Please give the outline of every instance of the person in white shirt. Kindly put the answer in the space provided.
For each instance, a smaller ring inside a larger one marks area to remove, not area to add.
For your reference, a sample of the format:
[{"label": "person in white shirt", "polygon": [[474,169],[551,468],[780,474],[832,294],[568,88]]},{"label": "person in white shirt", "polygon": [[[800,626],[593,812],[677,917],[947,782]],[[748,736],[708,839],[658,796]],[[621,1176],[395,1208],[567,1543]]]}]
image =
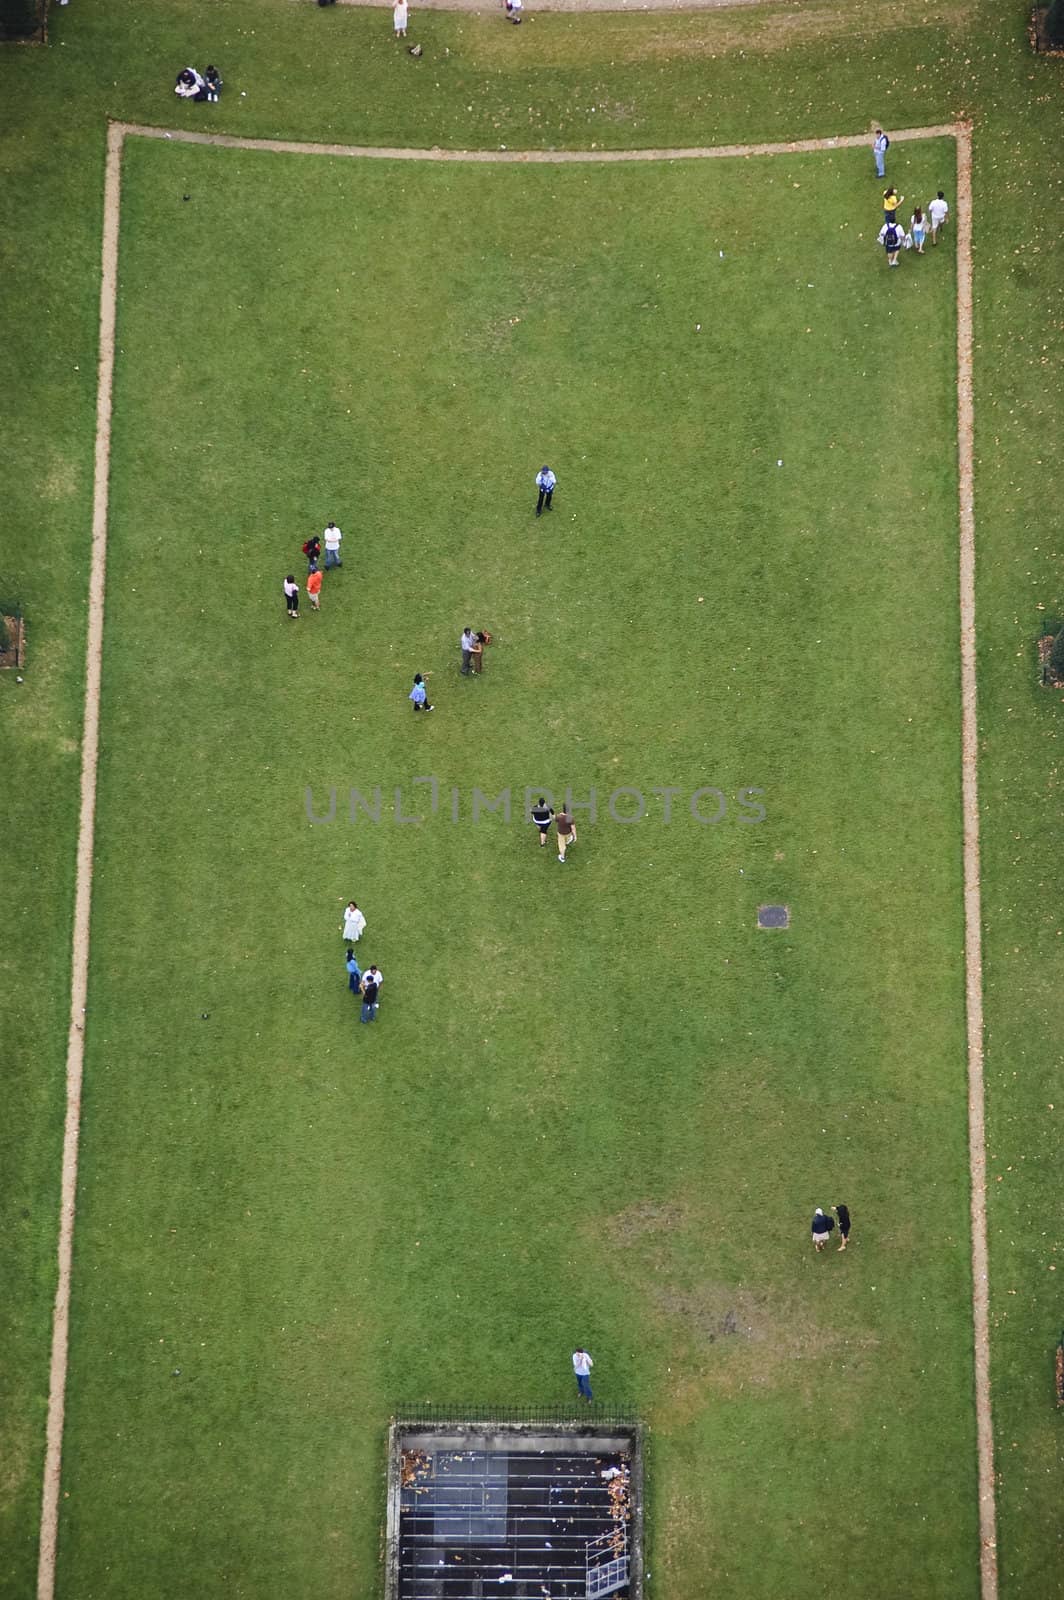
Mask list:
[{"label": "person in white shirt", "polygon": [[924,244],[927,228],[927,220],[921,207],[916,207],[911,217],[910,224],[910,237],[913,246],[919,254],[924,254]]},{"label": "person in white shirt", "polygon": [[506,15],[511,22],[515,24],[520,24],[522,20],[522,15],[523,9],[522,0],[505,0]]},{"label": "person in white shirt", "polygon": [[322,538],[325,550],[325,569],[342,566],[342,561],[340,555],[340,548],[342,537],[341,530],[330,520],[323,532]]},{"label": "person in white shirt", "polygon": [[474,631],[470,627],[466,627],[463,631],[460,640],[461,662],[461,675],[469,675],[471,671],[471,657],[477,641]]},{"label": "person in white shirt", "polygon": [[931,227],[931,239],[932,245],[937,245],[937,236],[939,231],[947,222],[949,211],[949,206],[944,197],[943,191],[938,191],[937,198],[931,201],[927,209]]},{"label": "person in white shirt", "polygon": [[201,101],[207,99],[207,88],[203,77],[193,68],[187,67],[178,74],[175,84],[175,94],[182,98]]},{"label": "person in white shirt", "polygon": [[407,33],[408,17],[408,7],[407,0],[395,0],[393,7],[393,30],[396,38],[405,38]]},{"label": "person in white shirt", "polygon": [[572,1356],[573,1369],[577,1382],[579,1395],[591,1404],[593,1398],[590,1380],[590,1371],[594,1363],[588,1352],[582,1349],[577,1349]]},{"label": "person in white shirt", "polygon": [[363,914],[355,902],[351,900],[345,908],[341,933],[346,942],[355,943],[359,940],[366,927],[366,920]]},{"label": "person in white shirt", "polygon": [[537,475],[535,480],[538,491],[538,497],[536,511],[536,517],[540,516],[544,507],[549,511],[552,507],[552,497],[557,482],[556,476],[546,463]]},{"label": "person in white shirt", "polygon": [[298,619],[299,593],[299,587],[294,579],[294,575],[289,574],[284,581],[283,587],[286,603],[287,613],[290,618]]},{"label": "person in white shirt", "polygon": [[897,266],[899,253],[905,244],[907,236],[901,223],[894,221],[886,221],[878,234],[878,241],[886,251],[888,266],[893,267]]}]

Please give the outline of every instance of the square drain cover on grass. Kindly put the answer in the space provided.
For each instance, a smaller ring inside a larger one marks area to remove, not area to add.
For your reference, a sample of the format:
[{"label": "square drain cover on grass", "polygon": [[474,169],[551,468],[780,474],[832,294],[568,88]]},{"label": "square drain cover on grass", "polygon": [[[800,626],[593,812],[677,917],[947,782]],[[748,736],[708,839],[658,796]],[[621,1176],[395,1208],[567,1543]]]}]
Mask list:
[{"label": "square drain cover on grass", "polygon": [[763,905],[758,908],[757,917],[758,928],[768,929],[783,928],[789,927],[789,908],[784,905]]}]

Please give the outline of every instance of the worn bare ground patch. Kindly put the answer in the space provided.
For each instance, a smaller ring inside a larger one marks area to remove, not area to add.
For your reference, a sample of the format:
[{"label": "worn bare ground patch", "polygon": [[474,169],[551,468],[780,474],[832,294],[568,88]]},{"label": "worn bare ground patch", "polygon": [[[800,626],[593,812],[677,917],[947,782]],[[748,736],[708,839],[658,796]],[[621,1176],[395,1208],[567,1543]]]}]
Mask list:
[{"label": "worn bare ground patch", "polygon": [[[962,0],[943,0],[927,5],[900,0],[894,5],[875,10],[873,32],[863,33],[860,18],[850,7],[833,4],[774,11],[693,11],[660,17],[659,7],[647,7],[656,13],[654,23],[636,23],[628,16],[602,18],[589,33],[586,22],[543,28],[534,37],[534,57],[538,65],[571,63],[573,27],[581,26],[581,51],[585,58],[608,60],[610,67],[654,57],[671,59],[699,55],[711,58],[730,54],[767,55],[810,45],[829,45],[842,39],[855,46],[881,42],[890,29],[932,25],[961,29],[968,21]],[[476,62],[513,62],[513,43],[508,28],[493,29],[490,9],[477,7],[486,13],[481,27],[464,35],[462,52]]]},{"label": "worn bare ground patch", "polygon": [[78,476],[76,464],[67,457],[54,452],[50,456],[46,472],[40,485],[40,498],[49,503],[56,503],[72,497],[77,490]]},{"label": "worn bare ground patch", "polygon": [[681,1426],[702,1412],[712,1398],[752,1390],[814,1387],[819,1381],[815,1367],[830,1355],[835,1373],[851,1361],[862,1362],[879,1341],[873,1329],[837,1329],[809,1310],[800,1289],[738,1284],[697,1272],[698,1240],[720,1237],[720,1219],[707,1216],[683,1198],[637,1200],[596,1228],[612,1248],[623,1278],[647,1320],[665,1329],[675,1350],[658,1419],[670,1426]]}]

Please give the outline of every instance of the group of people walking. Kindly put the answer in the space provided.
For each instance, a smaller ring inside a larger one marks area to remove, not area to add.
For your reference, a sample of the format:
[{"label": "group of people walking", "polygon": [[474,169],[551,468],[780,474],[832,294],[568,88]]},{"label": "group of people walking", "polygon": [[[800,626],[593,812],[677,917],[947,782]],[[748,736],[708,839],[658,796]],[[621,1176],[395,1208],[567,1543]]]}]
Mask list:
[{"label": "group of people walking", "polygon": [[351,900],[345,907],[341,933],[347,945],[345,956],[345,969],[348,975],[348,988],[361,1002],[360,1022],[367,1023],[376,1020],[379,1004],[379,996],[384,977],[374,963],[370,964],[364,973],[360,967],[353,947],[366,929],[366,919],[355,901]]},{"label": "group of people walking", "polygon": [[932,245],[937,245],[939,232],[946,224],[949,213],[949,206],[941,189],[926,208],[916,206],[911,216],[908,231],[898,217],[898,210],[905,199],[892,187],[884,191],[883,204],[884,221],[876,241],[885,248],[888,266],[897,267],[900,253],[904,249],[914,249],[921,256],[928,236]]},{"label": "group of people walking", "polygon": [[[330,519],[321,536],[313,535],[302,544],[302,552],[307,561],[306,592],[314,611],[320,611],[323,579],[321,566],[322,548],[324,544],[324,566],[326,570],[342,567],[341,549],[342,533],[338,526]],[[298,619],[300,588],[293,573],[289,573],[285,578],[283,586],[287,614],[290,619]]]},{"label": "group of people walking", "polygon": [[[937,245],[939,234],[948,221],[949,207],[942,190],[938,190],[936,196],[926,207],[916,206],[911,214],[908,232],[897,214],[905,199],[891,184],[883,193],[883,223],[876,240],[885,249],[888,267],[897,267],[902,249],[914,249],[917,254],[923,255],[925,243],[929,236],[932,245]],[[877,129],[873,145],[873,151],[877,177],[885,178],[885,160],[891,142],[882,129]]]},{"label": "group of people walking", "polygon": [[850,1213],[846,1204],[838,1204],[833,1207],[834,1217],[817,1206],[812,1220],[811,1233],[814,1249],[819,1252],[825,1248],[837,1223],[841,1240],[838,1250],[843,1251],[847,1248],[851,1229]]},{"label": "group of people walking", "polygon": [[577,841],[575,824],[571,815],[564,809],[557,814],[544,798],[540,797],[531,811],[531,820],[538,830],[540,847],[546,847],[552,823],[555,825],[558,849],[558,861],[565,862],[567,849]]}]

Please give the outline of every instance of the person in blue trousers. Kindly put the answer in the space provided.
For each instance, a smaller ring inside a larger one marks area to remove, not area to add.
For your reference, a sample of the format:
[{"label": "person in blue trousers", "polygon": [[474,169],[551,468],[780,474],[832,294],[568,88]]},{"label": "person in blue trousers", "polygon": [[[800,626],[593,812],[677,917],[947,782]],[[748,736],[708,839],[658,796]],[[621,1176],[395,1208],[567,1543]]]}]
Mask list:
[{"label": "person in blue trousers", "polygon": [[593,1398],[590,1380],[590,1370],[594,1363],[589,1354],[584,1349],[577,1349],[572,1356],[573,1367],[577,1382],[579,1395],[591,1404]]},{"label": "person in blue trousers", "polygon": [[345,964],[349,979],[349,990],[357,996],[360,992],[362,975],[355,956],[354,950],[350,948],[346,952]]},{"label": "person in blue trousers", "polygon": [[375,1020],[378,1008],[378,999],[379,987],[377,983],[372,982],[368,974],[362,979],[362,997],[361,1022],[366,1023]]},{"label": "person in blue trousers", "polygon": [[885,175],[885,157],[891,141],[881,128],[877,128],[873,145],[873,151],[877,176],[882,179]]}]

